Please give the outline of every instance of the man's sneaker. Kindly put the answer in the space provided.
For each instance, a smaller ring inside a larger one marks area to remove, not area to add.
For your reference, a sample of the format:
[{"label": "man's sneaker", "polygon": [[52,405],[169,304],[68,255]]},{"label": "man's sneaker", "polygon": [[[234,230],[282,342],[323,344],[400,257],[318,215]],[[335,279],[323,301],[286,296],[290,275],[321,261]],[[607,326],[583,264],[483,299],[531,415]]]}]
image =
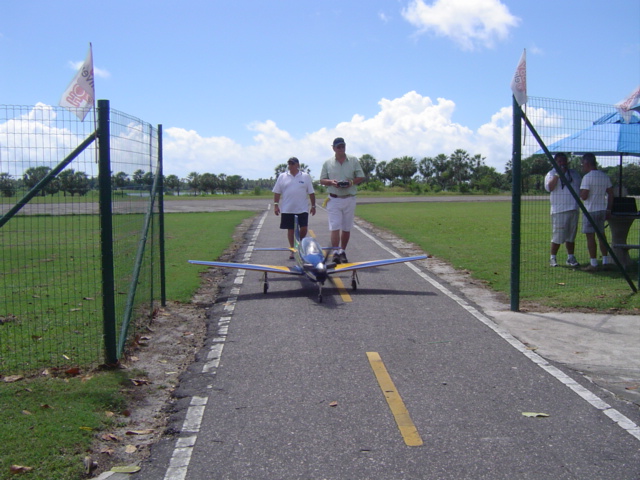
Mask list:
[{"label": "man's sneaker", "polygon": [[291,252],[289,256],[290,261],[291,260],[295,259],[294,252]]},{"label": "man's sneaker", "polygon": [[580,265],[575,258],[569,258],[571,259],[567,259],[566,264],[571,267],[579,267]]},{"label": "man's sneaker", "polygon": [[347,257],[346,256],[346,252],[343,251],[339,256],[340,256],[340,263],[348,263]]},{"label": "man's sneaker", "polygon": [[558,265],[556,259],[550,259],[549,263],[551,267],[557,267]]},{"label": "man's sneaker", "polygon": [[335,264],[339,264],[341,263],[341,259],[340,254],[336,253],[333,256],[333,263]]},{"label": "man's sneaker", "polygon": [[590,264],[586,266],[581,269],[586,272],[597,272],[598,270],[598,266],[594,266]]}]

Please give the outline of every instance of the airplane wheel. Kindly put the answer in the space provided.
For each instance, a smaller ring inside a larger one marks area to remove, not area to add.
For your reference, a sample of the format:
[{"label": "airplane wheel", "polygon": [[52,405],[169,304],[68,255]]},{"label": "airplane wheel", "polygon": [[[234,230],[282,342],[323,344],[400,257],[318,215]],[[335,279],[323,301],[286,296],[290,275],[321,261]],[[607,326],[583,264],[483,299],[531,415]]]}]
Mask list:
[{"label": "airplane wheel", "polygon": [[318,302],[321,303],[322,303],[323,297],[321,294],[318,296]]},{"label": "airplane wheel", "polygon": [[353,280],[352,281],[352,288],[354,291],[357,290],[357,283],[355,279]]},{"label": "airplane wheel", "polygon": [[268,290],[268,285],[269,284],[265,283],[264,282],[263,289],[264,294],[266,294]]}]

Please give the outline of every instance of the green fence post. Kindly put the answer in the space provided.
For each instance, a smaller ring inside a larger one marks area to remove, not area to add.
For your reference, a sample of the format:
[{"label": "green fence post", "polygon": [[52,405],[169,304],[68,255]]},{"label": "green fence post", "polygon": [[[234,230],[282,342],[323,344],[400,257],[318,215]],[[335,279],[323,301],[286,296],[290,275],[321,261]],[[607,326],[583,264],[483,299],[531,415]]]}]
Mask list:
[{"label": "green fence post", "polygon": [[159,244],[160,256],[161,306],[166,306],[166,292],[165,257],[164,216],[164,202],[163,198],[164,194],[163,158],[162,125],[158,124],[158,152],[159,174],[158,192],[157,192],[159,204]]},{"label": "green fence post", "polygon": [[512,98],[513,122],[512,149],[512,211],[511,234],[511,271],[510,294],[510,307],[511,311],[519,311],[520,283],[520,270],[521,214],[521,109],[514,95]]},{"label": "green fence post", "polygon": [[113,249],[112,218],[111,176],[110,153],[110,106],[108,100],[98,100],[98,129],[99,167],[99,193],[101,240],[102,290],[103,314],[103,334],[105,353],[105,363],[110,366],[118,363],[116,335],[115,300],[115,291]]}]

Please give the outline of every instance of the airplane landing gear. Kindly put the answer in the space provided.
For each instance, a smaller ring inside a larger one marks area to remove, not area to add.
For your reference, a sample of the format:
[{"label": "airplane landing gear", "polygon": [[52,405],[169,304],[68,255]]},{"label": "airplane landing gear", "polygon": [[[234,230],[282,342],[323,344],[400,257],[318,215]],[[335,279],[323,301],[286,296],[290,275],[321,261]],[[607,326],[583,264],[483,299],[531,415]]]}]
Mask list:
[{"label": "airplane landing gear", "polygon": [[359,279],[357,274],[357,270],[354,270],[352,273],[352,279],[351,284],[352,288],[354,291],[357,290],[357,284],[359,283]]}]

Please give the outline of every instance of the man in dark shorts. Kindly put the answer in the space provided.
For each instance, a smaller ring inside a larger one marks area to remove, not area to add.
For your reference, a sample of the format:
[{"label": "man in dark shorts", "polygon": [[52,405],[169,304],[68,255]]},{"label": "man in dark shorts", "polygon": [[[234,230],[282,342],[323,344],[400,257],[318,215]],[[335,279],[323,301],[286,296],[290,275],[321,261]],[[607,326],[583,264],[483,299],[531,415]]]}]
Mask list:
[{"label": "man in dark shorts", "polygon": [[[274,197],[274,213],[281,216],[280,228],[288,230],[287,235],[290,247],[294,247],[294,238],[295,216],[297,215],[300,228],[300,239],[304,238],[308,232],[309,199],[311,203],[310,213],[314,216],[316,212],[315,197],[311,176],[307,173],[300,170],[299,160],[294,156],[287,161],[288,171],[280,174],[273,189]],[[288,258],[293,259],[293,251]]]}]

